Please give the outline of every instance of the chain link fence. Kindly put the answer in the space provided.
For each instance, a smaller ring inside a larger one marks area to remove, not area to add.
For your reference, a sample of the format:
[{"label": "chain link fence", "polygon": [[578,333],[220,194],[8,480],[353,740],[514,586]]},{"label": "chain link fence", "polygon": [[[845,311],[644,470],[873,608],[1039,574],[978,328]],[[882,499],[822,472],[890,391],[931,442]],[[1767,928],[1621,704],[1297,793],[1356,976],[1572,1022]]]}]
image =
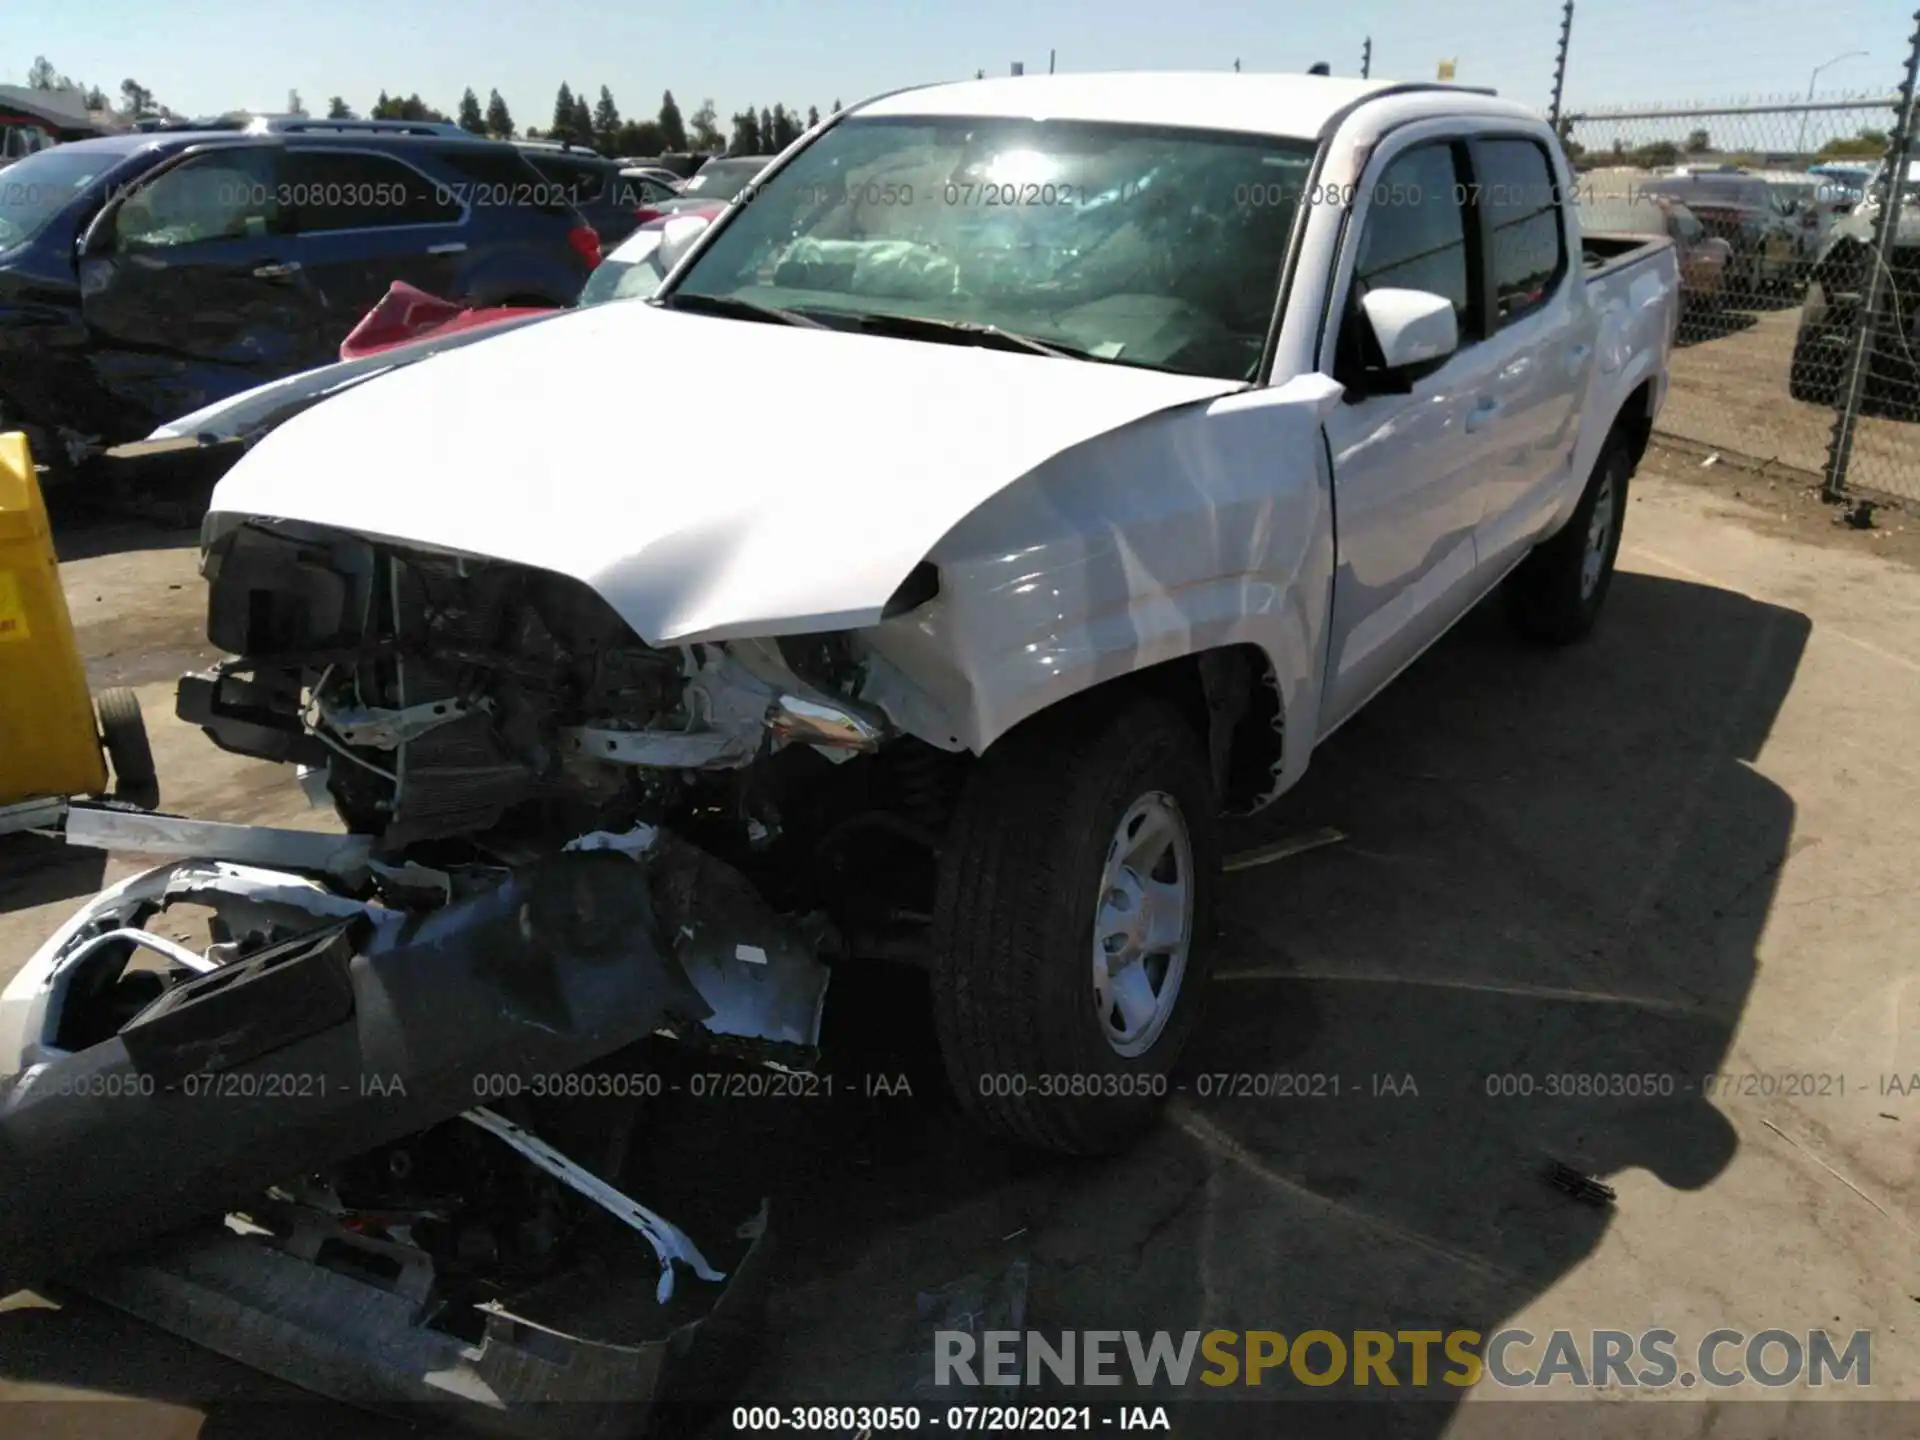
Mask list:
[{"label": "chain link fence", "polygon": [[1660,433],[1694,446],[1820,475],[1829,499],[1864,490],[1920,501],[1920,146],[1914,146],[1912,93],[1916,32],[1904,87],[1896,93],[1802,101],[1784,100],[1563,112],[1560,126],[1578,173],[1585,228],[1667,234],[1674,241],[1682,272],[1682,313]]}]

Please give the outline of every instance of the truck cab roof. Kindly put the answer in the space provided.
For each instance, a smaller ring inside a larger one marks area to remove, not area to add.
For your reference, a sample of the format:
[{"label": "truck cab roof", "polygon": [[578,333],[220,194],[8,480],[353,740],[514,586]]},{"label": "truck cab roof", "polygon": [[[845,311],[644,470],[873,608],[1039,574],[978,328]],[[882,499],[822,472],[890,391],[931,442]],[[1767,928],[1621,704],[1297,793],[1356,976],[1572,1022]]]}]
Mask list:
[{"label": "truck cab roof", "polygon": [[851,108],[862,117],[980,116],[1162,125],[1313,140],[1357,105],[1376,99],[1437,92],[1454,98],[1461,109],[1494,117],[1540,119],[1533,110],[1496,98],[1492,90],[1457,85],[1278,73],[1138,71],[1005,77],[931,85],[888,94]]}]

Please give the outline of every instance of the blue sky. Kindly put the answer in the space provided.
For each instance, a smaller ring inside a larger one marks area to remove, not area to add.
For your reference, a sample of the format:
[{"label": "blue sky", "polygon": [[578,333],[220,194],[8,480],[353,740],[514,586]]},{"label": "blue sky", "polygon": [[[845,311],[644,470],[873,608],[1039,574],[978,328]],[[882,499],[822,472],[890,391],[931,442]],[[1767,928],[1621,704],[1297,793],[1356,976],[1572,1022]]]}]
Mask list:
[{"label": "blue sky", "polygon": [[[923,81],[1005,71],[1013,59],[1042,71],[1054,46],[1061,69],[1226,68],[1297,70],[1325,58],[1337,73],[1358,73],[1362,40],[1372,34],[1375,77],[1430,78],[1439,59],[1458,57],[1458,78],[1543,107],[1549,94],[1560,9],[1552,0],[1347,0],[1299,7],[1257,0],[987,0],[917,6],[890,0],[707,0],[661,8],[566,0],[328,0],[291,7],[256,0],[9,0],[0,7],[0,80],[21,83],[35,55],[117,96],[121,79],[134,77],[175,110],[189,115],[242,107],[281,109],[291,88],[315,111],[337,93],[362,113],[381,90],[413,92],[450,113],[464,87],[500,88],[520,125],[546,125],[561,81],[594,95],[606,83],[625,115],[651,115],[669,87],[686,113],[711,96],[724,119],[743,105],[821,106]],[[1582,0],[1573,26],[1568,108],[1806,93],[1811,67],[1849,50],[1870,52],[1830,67],[1819,90],[1891,91],[1903,69],[1912,0]]]}]

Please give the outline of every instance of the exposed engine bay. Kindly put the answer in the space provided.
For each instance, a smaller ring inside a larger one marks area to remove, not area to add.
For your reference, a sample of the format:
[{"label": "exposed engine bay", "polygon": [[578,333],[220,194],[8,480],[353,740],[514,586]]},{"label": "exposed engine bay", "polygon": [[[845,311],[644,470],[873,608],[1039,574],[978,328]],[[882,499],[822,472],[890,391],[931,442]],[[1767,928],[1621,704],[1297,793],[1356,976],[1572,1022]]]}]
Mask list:
[{"label": "exposed engine bay", "polygon": [[513,565],[403,549],[305,525],[249,522],[208,540],[204,569],[210,584],[208,638],[236,658],[180,682],[179,711],[228,751],[299,764],[312,794],[324,790],[352,833],[368,835],[384,859],[523,864],[586,832],[662,826],[738,869],[775,909],[807,923],[827,954],[861,949],[896,959],[911,953],[929,907],[933,858],[966,760],[894,730],[879,707],[858,699],[866,659],[847,633],[655,648],[641,641],[601,597],[578,581]]}]

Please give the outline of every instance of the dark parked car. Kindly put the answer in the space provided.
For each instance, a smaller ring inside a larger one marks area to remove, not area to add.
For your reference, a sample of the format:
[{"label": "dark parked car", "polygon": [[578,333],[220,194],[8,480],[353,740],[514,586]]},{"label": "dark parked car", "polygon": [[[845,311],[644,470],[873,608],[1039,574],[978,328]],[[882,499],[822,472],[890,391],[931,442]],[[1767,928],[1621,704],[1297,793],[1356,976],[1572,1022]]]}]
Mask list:
[{"label": "dark parked car", "polygon": [[1794,206],[1762,178],[1738,171],[1702,171],[1658,178],[1639,186],[1639,195],[1676,200],[1686,205],[1710,234],[1726,240],[1731,248],[1727,271],[1728,287],[1752,294],[1793,285],[1802,279],[1806,268],[1799,228],[1793,219]]},{"label": "dark parked car", "polygon": [[1708,233],[1704,225],[1685,204],[1668,198],[1644,195],[1629,199],[1582,196],[1579,207],[1583,235],[1622,234],[1667,235],[1677,251],[1683,305],[1690,308],[1713,309],[1721,303],[1731,248],[1725,239]]},{"label": "dark parked car", "polygon": [[37,458],[55,474],[98,449],[147,434],[158,423],[259,383],[334,360],[343,339],[397,280],[473,305],[569,305],[601,256],[596,234],[509,143],[377,133],[298,134],[172,131],[77,141],[26,157],[0,173],[0,428],[26,428]]},{"label": "dark parked car", "polygon": [[559,186],[599,235],[604,251],[615,247],[641,223],[636,213],[654,197],[666,197],[666,187],[622,173],[631,168],[621,161],[604,158],[587,149],[522,144],[517,146],[550,187]]}]

